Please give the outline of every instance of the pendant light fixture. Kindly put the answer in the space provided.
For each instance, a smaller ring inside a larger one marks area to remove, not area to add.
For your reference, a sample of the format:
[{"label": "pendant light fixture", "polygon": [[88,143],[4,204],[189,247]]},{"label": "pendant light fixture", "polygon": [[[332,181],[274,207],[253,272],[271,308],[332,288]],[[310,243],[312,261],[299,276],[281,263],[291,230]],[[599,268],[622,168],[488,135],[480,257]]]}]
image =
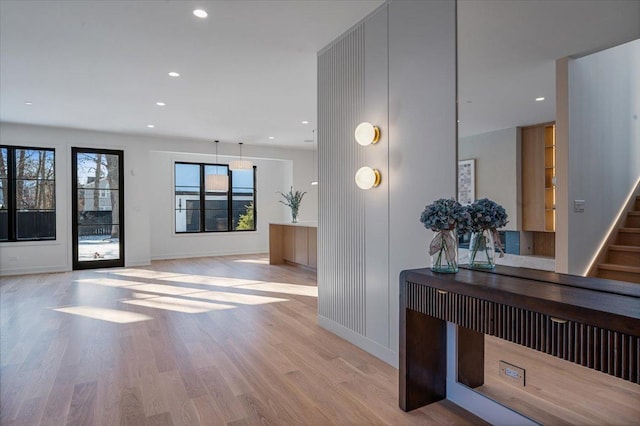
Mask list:
[{"label": "pendant light fixture", "polygon": [[239,143],[240,149],[240,157],[238,160],[234,160],[229,163],[229,169],[232,170],[250,170],[254,167],[252,161],[248,160],[243,160],[242,155],[242,147],[243,143],[241,142]]},{"label": "pendant light fixture", "polygon": [[[229,184],[229,178],[227,174],[217,174],[207,174],[205,177],[205,188],[207,192],[228,192]],[[216,155],[216,164],[218,164],[218,147],[219,141],[215,139]]]}]

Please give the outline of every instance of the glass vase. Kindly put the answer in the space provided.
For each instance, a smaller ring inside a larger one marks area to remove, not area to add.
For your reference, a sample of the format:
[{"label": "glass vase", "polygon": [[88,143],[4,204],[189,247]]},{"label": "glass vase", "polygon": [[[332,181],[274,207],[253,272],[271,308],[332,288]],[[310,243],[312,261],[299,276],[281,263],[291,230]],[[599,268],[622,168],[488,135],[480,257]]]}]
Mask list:
[{"label": "glass vase", "polygon": [[455,230],[444,230],[436,233],[430,245],[429,252],[431,256],[431,270],[440,273],[454,273],[458,272],[458,245],[457,234]]},{"label": "glass vase", "polygon": [[299,221],[297,220],[298,214],[298,209],[296,208],[291,208],[291,223],[296,223]]},{"label": "glass vase", "polygon": [[472,232],[469,245],[469,258],[468,265],[473,268],[486,269],[491,269],[495,267],[495,246],[493,236],[493,234],[490,229],[486,229],[479,232]]}]

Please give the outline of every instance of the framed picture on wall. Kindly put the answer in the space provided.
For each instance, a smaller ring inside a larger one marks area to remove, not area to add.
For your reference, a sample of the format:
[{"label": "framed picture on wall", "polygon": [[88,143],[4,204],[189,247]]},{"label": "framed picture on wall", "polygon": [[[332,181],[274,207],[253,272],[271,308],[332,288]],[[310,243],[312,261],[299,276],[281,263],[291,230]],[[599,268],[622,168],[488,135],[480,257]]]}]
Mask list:
[{"label": "framed picture on wall", "polygon": [[471,204],[475,199],[475,159],[471,159],[467,160],[462,160],[458,161],[458,201],[463,205]]}]

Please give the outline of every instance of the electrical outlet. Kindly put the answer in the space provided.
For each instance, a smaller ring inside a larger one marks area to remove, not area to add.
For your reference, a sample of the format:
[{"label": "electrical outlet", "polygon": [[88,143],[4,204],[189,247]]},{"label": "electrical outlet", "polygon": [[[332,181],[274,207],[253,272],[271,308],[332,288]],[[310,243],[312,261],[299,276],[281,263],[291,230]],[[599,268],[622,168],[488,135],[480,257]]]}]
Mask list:
[{"label": "electrical outlet", "polygon": [[500,360],[499,363],[499,376],[509,381],[511,384],[522,387],[525,387],[525,369],[508,363],[504,361]]},{"label": "electrical outlet", "polygon": [[574,200],[574,212],[581,213],[585,211],[585,200]]}]

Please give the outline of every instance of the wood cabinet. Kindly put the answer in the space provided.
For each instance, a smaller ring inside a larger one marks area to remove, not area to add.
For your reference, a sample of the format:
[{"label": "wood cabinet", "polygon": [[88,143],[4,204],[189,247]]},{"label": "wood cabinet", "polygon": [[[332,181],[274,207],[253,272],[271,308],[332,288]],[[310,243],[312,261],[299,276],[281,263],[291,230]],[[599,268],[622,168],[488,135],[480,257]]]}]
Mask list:
[{"label": "wood cabinet", "polygon": [[555,187],[556,165],[555,144],[555,124],[548,123],[539,125],[522,128],[521,170],[522,184],[522,216],[523,230],[527,231],[548,232],[555,232],[555,202],[556,198]]},{"label": "wood cabinet", "polygon": [[[282,237],[281,241],[282,247],[282,259],[291,262],[295,262],[295,228],[288,226],[284,226],[281,231]],[[274,233],[270,233],[271,236]]]},{"label": "wood cabinet", "polygon": [[315,269],[317,268],[317,230],[316,226],[306,226],[302,224],[270,224],[269,239],[270,251],[269,255],[271,264],[291,263]]}]

